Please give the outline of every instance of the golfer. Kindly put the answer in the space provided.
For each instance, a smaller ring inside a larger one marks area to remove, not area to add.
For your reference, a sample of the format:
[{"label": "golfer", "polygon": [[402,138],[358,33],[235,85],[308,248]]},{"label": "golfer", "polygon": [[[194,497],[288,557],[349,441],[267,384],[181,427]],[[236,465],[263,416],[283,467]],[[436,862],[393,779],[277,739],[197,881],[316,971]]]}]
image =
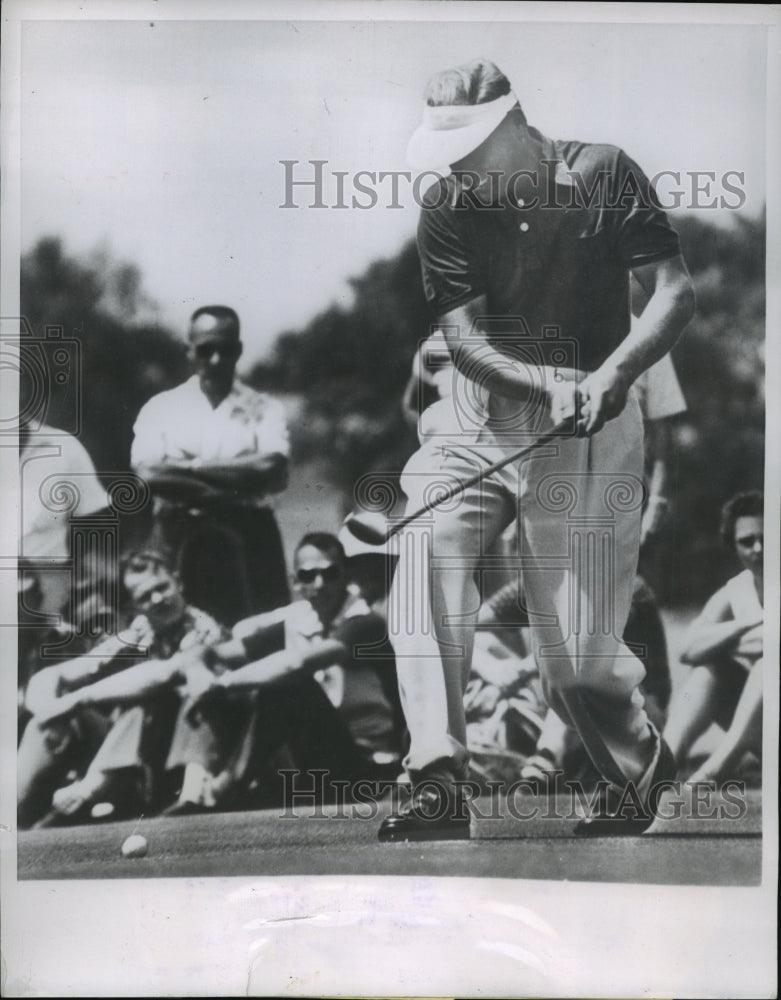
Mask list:
[{"label": "golfer", "polygon": [[[654,820],[654,786],[675,772],[671,755],[645,713],[639,687],[645,668],[620,640],[628,613],[639,548],[643,466],[643,427],[632,382],[671,348],[694,312],[694,296],[677,238],[641,169],[615,146],[551,140],[529,125],[507,78],[492,62],[478,60],[434,76],[427,87],[423,122],[411,139],[407,156],[412,167],[445,173],[424,195],[417,236],[425,292],[454,362],[451,427],[428,440],[406,465],[401,482],[411,510],[428,500],[433,483],[461,481],[555,427],[566,425],[569,433],[484,479],[455,500],[434,509],[431,521],[406,528],[392,594],[397,619],[390,627],[411,747],[405,762],[414,790],[408,807],[384,820],[380,840],[469,837],[469,816],[459,783],[468,765],[463,699],[479,602],[475,570],[499,533],[518,519],[517,571],[523,576],[534,651],[550,706],[577,731],[607,786],[596,815],[580,826],[581,833],[640,833]],[[629,296],[630,272],[650,297],[641,318],[631,318]],[[643,808],[622,812],[628,788]],[[414,532],[429,533],[430,546],[414,544]]]}]

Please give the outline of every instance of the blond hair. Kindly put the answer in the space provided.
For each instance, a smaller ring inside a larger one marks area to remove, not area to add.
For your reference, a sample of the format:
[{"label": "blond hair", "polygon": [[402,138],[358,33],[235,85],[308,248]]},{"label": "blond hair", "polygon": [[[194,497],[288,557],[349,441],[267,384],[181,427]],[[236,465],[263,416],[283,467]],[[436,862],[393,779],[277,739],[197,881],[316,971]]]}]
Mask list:
[{"label": "blond hair", "polygon": [[428,106],[476,105],[491,102],[509,93],[511,89],[510,81],[495,64],[485,59],[479,58],[461,66],[439,72],[430,79],[424,95]]}]

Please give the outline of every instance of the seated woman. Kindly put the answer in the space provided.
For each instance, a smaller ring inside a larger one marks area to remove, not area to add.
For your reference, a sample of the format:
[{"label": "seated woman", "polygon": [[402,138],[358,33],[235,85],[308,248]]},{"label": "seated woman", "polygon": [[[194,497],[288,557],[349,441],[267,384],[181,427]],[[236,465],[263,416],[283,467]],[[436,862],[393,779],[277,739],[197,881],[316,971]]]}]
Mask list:
[{"label": "seated woman", "polygon": [[715,749],[689,779],[690,783],[720,780],[732,774],[747,751],[760,754],[762,734],[763,587],[763,495],[756,492],[737,494],[723,508],[721,531],[723,541],[734,549],[743,569],[712,596],[690,627],[682,661],[694,668],[682,689],[674,696],[664,734],[681,768],[684,764],[695,741],[714,721],[726,731]]}]

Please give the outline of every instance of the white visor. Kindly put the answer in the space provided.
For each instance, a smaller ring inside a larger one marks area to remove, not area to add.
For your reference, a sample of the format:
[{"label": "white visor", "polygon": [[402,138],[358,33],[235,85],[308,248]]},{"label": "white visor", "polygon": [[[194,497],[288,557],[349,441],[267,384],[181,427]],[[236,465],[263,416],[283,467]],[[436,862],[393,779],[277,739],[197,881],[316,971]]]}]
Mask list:
[{"label": "white visor", "polygon": [[415,169],[432,169],[447,167],[460,160],[479,146],[497,128],[511,108],[517,104],[517,97],[511,92],[491,102],[475,105],[450,105],[424,108],[423,121],[410,140],[407,150],[407,162]]},{"label": "white visor", "polygon": [[344,522],[339,531],[337,536],[343,547],[346,558],[350,559],[357,556],[366,555],[376,555],[385,556],[390,555],[389,546],[388,542],[382,542],[378,545],[373,545],[358,539],[354,536]]}]

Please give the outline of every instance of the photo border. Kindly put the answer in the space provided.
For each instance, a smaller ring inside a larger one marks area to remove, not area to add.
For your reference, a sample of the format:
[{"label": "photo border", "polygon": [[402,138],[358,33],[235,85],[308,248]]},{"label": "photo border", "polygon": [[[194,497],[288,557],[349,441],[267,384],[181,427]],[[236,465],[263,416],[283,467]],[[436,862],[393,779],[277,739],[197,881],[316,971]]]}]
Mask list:
[{"label": "photo border", "polygon": [[[778,805],[775,767],[778,744],[778,672],[766,679],[764,747],[762,886],[736,889],[406,877],[349,877],[17,882],[15,845],[15,750],[5,738],[0,749],[2,801],[1,880],[3,995],[228,995],[246,992],[256,995],[465,995],[462,984],[472,982],[475,961],[491,962],[491,949],[483,947],[495,916],[524,921],[541,932],[539,956],[554,954],[562,961],[560,981],[534,995],[655,995],[770,996],[775,988]],[[779,199],[771,181],[781,157],[779,129],[781,14],[769,5],[374,3],[219,3],[202,0],[91,3],[7,0],[2,9],[2,317],[19,316],[20,176],[18,159],[21,21],[54,19],[287,20],[327,20],[557,20],[699,24],[762,24],[768,28],[767,206],[768,238],[766,517],[766,608],[779,608],[779,452],[779,353],[781,261]],[[276,980],[252,955],[272,898],[282,898],[282,910],[300,918],[279,941]],[[17,463],[3,461],[0,507],[4,547],[16,518]],[[450,968],[429,968],[435,931],[420,923],[421,913],[450,920],[453,945],[441,952]],[[14,733],[15,695],[11,670],[2,671],[3,733]],[[330,951],[311,946],[306,919],[324,917]],[[0,655],[4,664],[15,663],[15,635],[0,628]],[[766,648],[779,649],[779,615],[767,614]],[[533,957],[514,956],[520,970],[534,968]],[[517,979],[503,991],[483,995],[517,995]],[[3,579],[1,598],[8,602],[8,580]],[[391,914],[384,925],[376,919],[379,912]],[[8,373],[3,373],[2,389],[9,391]],[[716,955],[728,960],[708,967]]]}]

